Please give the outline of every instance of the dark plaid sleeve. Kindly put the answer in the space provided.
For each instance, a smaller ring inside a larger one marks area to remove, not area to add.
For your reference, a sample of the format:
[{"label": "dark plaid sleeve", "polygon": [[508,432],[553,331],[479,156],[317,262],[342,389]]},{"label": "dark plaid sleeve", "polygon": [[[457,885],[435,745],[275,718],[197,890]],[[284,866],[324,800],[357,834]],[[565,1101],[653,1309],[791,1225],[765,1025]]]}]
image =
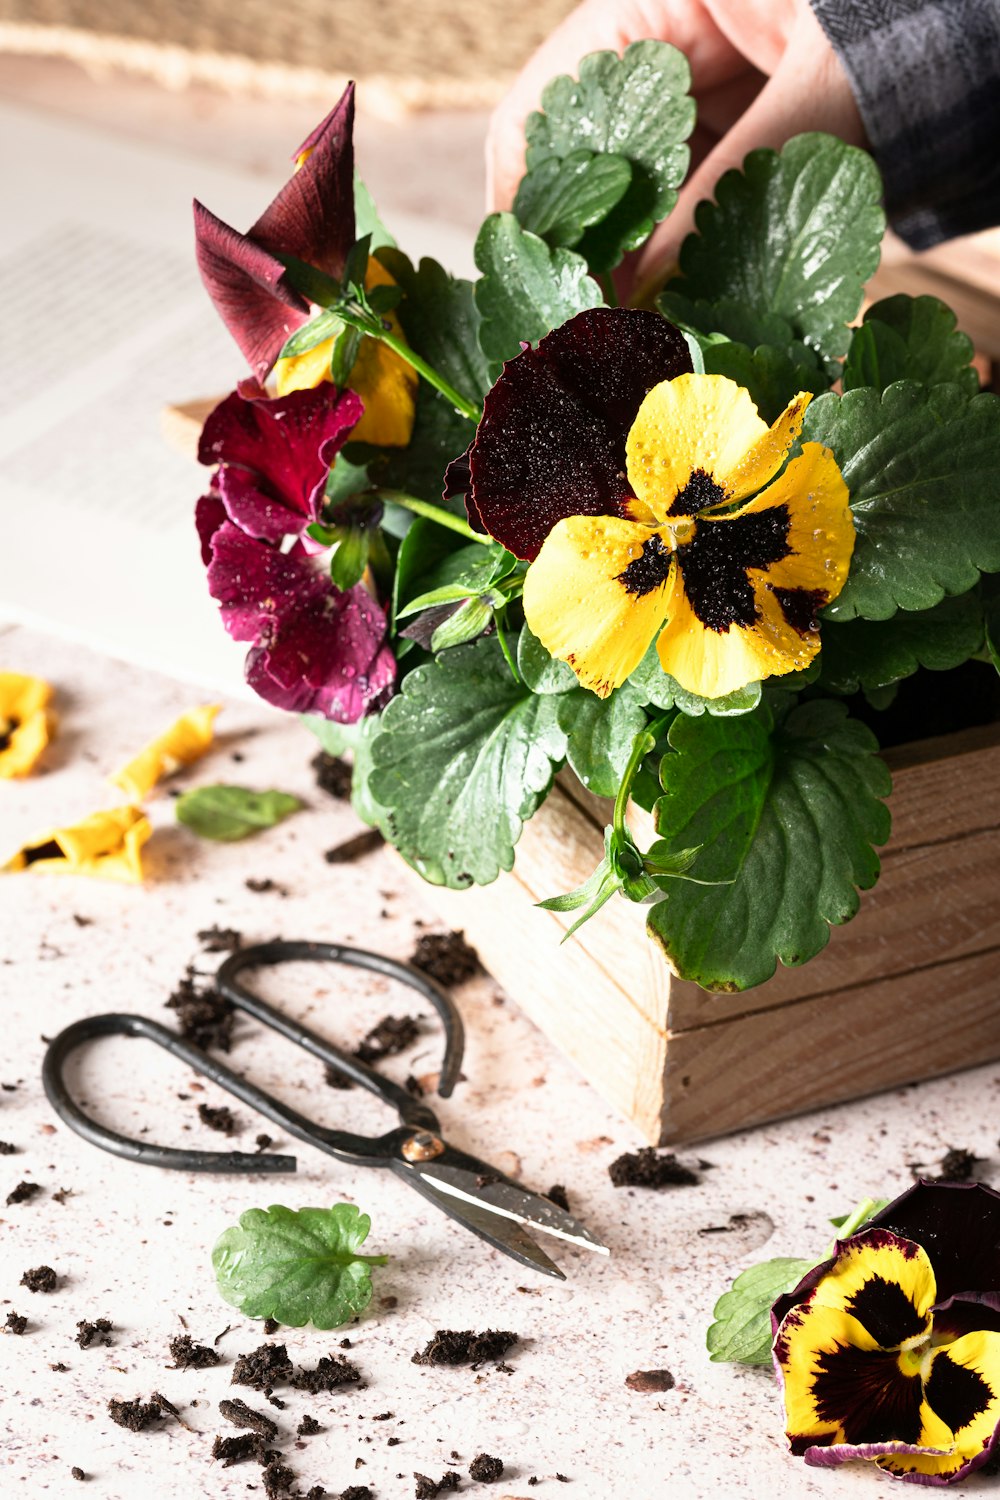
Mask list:
[{"label": "dark plaid sleeve", "polygon": [[810,0],[815,14],[848,73],[874,154],[885,178],[886,206],[893,227],[913,248],[924,248],[954,236],[1000,224],[1000,0]]}]

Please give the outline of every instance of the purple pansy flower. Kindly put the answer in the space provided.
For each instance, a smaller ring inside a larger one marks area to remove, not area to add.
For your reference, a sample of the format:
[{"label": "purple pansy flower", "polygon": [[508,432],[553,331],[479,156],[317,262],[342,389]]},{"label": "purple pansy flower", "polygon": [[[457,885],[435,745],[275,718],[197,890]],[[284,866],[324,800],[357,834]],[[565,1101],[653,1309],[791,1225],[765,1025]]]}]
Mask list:
[{"label": "purple pansy flower", "polygon": [[[364,410],[356,394],[326,385],[270,400],[251,386],[226,398],[207,419],[199,448],[201,462],[218,465],[209,490],[198,502],[196,520],[211,593],[220,605],[224,624],[232,638],[252,643],[246,662],[247,681],[264,700],[289,711],[314,713],[347,724],[381,708],[391,694],[397,674],[383,610],[361,584],[343,592],[335,587],[325,566],[311,556],[300,534],[320,514],[328,468]],[[298,538],[291,550],[282,551],[281,542],[290,535]]]},{"label": "purple pansy flower", "polygon": [[290,285],[283,257],[293,257],[339,279],[355,237],[353,140],[354,90],[352,83],[324,121],[313,131],[294,156],[301,165],[246,235],[234,230],[196,201],[194,205],[197,259],[203,283],[224,322],[260,380],[267,376],[289,336],[313,316],[308,302]]}]

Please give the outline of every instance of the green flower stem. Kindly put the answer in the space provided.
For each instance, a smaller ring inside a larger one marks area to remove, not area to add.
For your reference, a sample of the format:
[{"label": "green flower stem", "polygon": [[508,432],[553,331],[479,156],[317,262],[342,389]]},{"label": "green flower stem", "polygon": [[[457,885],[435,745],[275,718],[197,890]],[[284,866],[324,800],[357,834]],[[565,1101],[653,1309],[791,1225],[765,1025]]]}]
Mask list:
[{"label": "green flower stem", "polygon": [[504,627],[504,609],[502,608],[495,612],[495,623],[497,636],[502,652],[515,682],[520,684],[522,679],[512,656]]},{"label": "green flower stem", "polygon": [[645,756],[653,750],[664,727],[671,722],[673,715],[669,713],[653,721],[637,734],[633,743],[633,747],[616,795],[613,813],[612,827],[619,838],[627,834],[625,819],[627,807],[633,781]]},{"label": "green flower stem", "polygon": [[[862,1200],[838,1228],[836,1238],[841,1241],[845,1240],[855,1233],[871,1216],[883,1206],[880,1202],[869,1197]],[[832,1254],[832,1243],[827,1254]]]},{"label": "green flower stem", "polygon": [[481,408],[463,396],[398,336],[385,329],[380,331],[371,328],[364,330],[372,336],[378,338],[413,368],[451,403],[456,411],[474,424],[478,424],[481,416]]},{"label": "green flower stem", "polygon": [[471,542],[486,546],[491,544],[492,538],[475,532],[462,518],[432,503],[393,489],[380,489],[374,492],[381,501],[390,502],[451,530]]},{"label": "green flower stem", "polygon": [[612,274],[609,272],[597,274],[596,279],[602,291],[608,306],[613,308],[618,307],[620,303]]}]

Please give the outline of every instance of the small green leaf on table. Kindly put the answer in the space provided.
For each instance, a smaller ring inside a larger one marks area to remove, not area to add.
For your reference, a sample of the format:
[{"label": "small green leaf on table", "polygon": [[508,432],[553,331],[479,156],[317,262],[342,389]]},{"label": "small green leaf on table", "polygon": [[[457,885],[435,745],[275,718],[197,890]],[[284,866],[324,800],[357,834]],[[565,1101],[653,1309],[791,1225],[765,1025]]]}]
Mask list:
[{"label": "small green leaf on table", "polygon": [[250,1318],[272,1318],[288,1327],[300,1328],[310,1323],[321,1331],[333,1330],[359,1315],[372,1299],[371,1267],[386,1264],[388,1257],[363,1255],[359,1251],[370,1230],[370,1218],[351,1204],[340,1203],[330,1208],[306,1208],[296,1211],[280,1205],[248,1210],[240,1216],[239,1226],[226,1229],[213,1247],[212,1260],[220,1293],[226,1301]]},{"label": "small green leaf on table", "polygon": [[844,391],[867,385],[881,391],[899,379],[912,379],[928,386],[949,382],[958,384],[967,396],[978,394],[980,378],[970,364],[974,353],[972,341],[956,328],[956,314],[939,299],[928,295],[914,297],[901,293],[875,303],[866,311],[862,325],[853,332],[850,348],[843,368],[842,383]]},{"label": "small green leaf on table", "polygon": [[526,123],[528,201],[533,202],[539,189],[531,182],[546,162],[570,160],[582,150],[623,158],[630,168],[630,179],[625,190],[598,221],[587,227],[578,245],[581,253],[593,272],[606,272],[618,264],[626,251],[637,248],[673,209],[691,157],[686,142],[695,124],[695,105],[689,94],[690,70],[683,54],[667,43],[645,40],[632,43],[621,57],[609,50],[588,55],[580,64],[579,80],[564,75],[549,82],[542,95],[542,111],[532,114]]},{"label": "small green leaf on table", "polygon": [[175,803],[176,819],[200,837],[218,841],[236,841],[274,826],[302,807],[300,798],[278,790],[258,792],[232,785],[214,785],[197,788],[182,795]]},{"label": "small green leaf on table", "polygon": [[707,1345],[712,1362],[735,1362],[750,1365],[768,1365],[771,1361],[772,1336],[770,1310],[777,1298],[793,1289],[818,1262],[782,1256],[754,1265],[737,1276],[731,1288],[720,1297],[714,1308],[714,1321],[707,1332]]},{"label": "small green leaf on table", "polygon": [[887,621],[854,620],[839,624],[829,620],[823,626],[820,683],[834,693],[852,694],[862,688],[866,693],[885,688],[913,674],[921,667],[936,671],[953,669],[976,654],[984,642],[984,609],[982,595],[974,589],[967,594],[946,598],[929,610],[916,612],[900,611]]},{"label": "small green leaf on table", "polygon": [[[829,939],[830,925],[848,921],[858,909],[858,890],[873,886],[881,868],[874,848],[888,839],[891,818],[883,801],[890,789],[890,773],[876,755],[877,743],[867,727],[849,718],[843,703],[818,699],[793,708],[777,724],[766,701],[751,714],[734,718],[677,716],[670,727],[668,752],[660,765],[664,793],[655,804],[654,817],[665,854],[701,846],[689,880],[671,883],[667,897],[652,908],[646,925],[674,972],[715,992],[741,991],[767,981],[780,961],[795,966],[818,954]],[[662,844],[653,843],[649,856],[654,861]],[[713,886],[694,881],[731,881]]]},{"label": "small green leaf on table", "polygon": [[389,839],[427,880],[461,889],[473,884],[487,884],[513,865],[514,849],[525,821],[532,816],[548,791],[556,769],[566,755],[566,737],[558,722],[558,698],[537,695],[513,678],[495,636],[453,648],[411,672],[383,714],[370,748],[372,768],[367,779],[368,792],[381,807],[381,824]]},{"label": "small green leaf on table", "polygon": [[1000,570],[1000,400],[990,393],[969,398],[954,384],[927,387],[901,380],[881,394],[870,388],[820,396],[806,410],[802,439],[821,443],[833,452],[848,487],[857,536],[849,574],[840,596],[823,612],[826,618],[844,621],[859,615],[870,620],[886,620],[899,609],[922,612],[938,604],[944,595],[961,595],[975,586],[980,573]]},{"label": "small green leaf on table", "polygon": [[[881,178],[870,155],[829,135],[809,133],[793,137],[779,153],[766,148],[749,153],[741,170],[728,171],[717,184],[715,202],[705,201],[696,209],[696,231],[685,240],[680,250],[680,279],[669,283],[663,307],[670,317],[672,295],[710,306],[731,301],[743,305],[759,318],[775,314],[791,329],[792,337],[806,341],[828,358],[842,357],[849,344],[851,323],[860,308],[863,287],[877,267],[885,219],[881,204]],[[728,336],[755,343],[786,343],[766,336],[750,340],[735,332]]]},{"label": "small green leaf on table", "polygon": [[490,363],[490,377],[495,380],[504,362],[519,355],[522,342],[534,343],[577,313],[603,304],[603,297],[584,260],[574,252],[560,248],[551,250],[544,240],[523,230],[512,213],[498,213],[486,218],[475,244],[475,261],[482,275],[475,289],[476,304],[482,317],[480,336],[483,351]]}]

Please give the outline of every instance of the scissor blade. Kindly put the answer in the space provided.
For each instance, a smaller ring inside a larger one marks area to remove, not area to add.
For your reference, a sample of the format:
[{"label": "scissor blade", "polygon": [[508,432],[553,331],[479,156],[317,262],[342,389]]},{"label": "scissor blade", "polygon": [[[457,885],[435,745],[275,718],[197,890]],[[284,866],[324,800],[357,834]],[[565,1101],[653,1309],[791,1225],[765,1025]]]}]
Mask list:
[{"label": "scissor blade", "polygon": [[442,1184],[435,1182],[422,1172],[414,1172],[411,1183],[426,1198],[451,1217],[507,1255],[529,1268],[562,1280],[566,1279],[564,1274],[516,1221],[506,1216],[501,1216],[467,1195],[456,1195]]},{"label": "scissor blade", "polygon": [[609,1249],[572,1215],[547,1199],[504,1178],[482,1181],[485,1173],[474,1175],[467,1169],[433,1161],[428,1163],[421,1173],[424,1179],[434,1183],[443,1191],[494,1214],[604,1255],[610,1254]]}]

